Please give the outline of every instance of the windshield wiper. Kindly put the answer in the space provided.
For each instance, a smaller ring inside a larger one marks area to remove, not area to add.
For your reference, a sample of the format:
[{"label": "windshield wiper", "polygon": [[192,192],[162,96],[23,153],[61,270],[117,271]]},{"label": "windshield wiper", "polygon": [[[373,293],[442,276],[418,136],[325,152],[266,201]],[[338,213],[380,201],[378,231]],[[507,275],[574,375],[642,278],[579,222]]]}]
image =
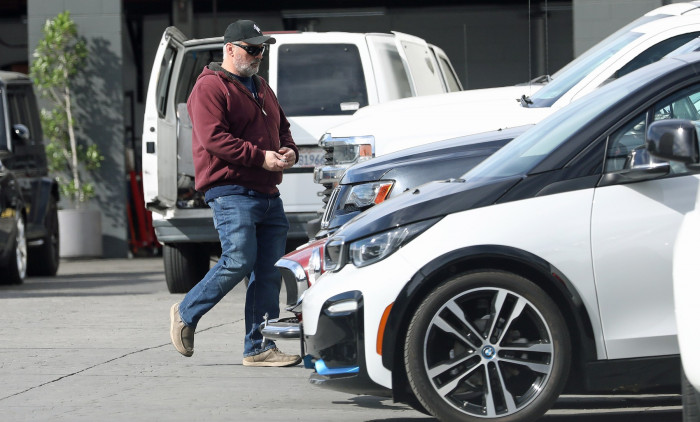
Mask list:
[{"label": "windshield wiper", "polygon": [[520,103],[522,107],[529,107],[529,105],[533,104],[533,103],[529,96],[523,95],[522,96],[520,99],[517,99]]}]

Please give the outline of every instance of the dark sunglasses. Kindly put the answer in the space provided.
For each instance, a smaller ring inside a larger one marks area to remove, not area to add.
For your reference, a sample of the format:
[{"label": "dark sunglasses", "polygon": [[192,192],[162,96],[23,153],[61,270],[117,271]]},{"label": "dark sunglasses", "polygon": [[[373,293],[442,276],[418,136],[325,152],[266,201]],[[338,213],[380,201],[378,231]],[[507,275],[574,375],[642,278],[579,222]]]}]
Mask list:
[{"label": "dark sunglasses", "polygon": [[266,47],[265,45],[260,46],[256,46],[244,45],[232,43],[234,45],[241,48],[247,52],[249,54],[253,56],[257,56],[265,51]]}]

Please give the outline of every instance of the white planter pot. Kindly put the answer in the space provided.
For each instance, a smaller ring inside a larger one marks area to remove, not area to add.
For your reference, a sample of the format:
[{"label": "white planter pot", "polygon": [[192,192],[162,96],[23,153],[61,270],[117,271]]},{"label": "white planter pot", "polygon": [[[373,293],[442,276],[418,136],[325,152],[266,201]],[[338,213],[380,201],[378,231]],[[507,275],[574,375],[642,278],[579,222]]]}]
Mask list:
[{"label": "white planter pot", "polygon": [[100,210],[83,209],[66,209],[58,211],[59,229],[59,240],[60,257],[64,258],[87,257],[102,257],[102,243],[101,214]]}]

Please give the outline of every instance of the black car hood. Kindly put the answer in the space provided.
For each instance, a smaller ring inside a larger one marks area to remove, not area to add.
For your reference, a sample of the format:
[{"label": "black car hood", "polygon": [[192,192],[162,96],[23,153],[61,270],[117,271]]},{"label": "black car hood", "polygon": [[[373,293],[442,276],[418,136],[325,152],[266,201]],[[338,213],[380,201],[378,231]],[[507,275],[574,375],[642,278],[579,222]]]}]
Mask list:
[{"label": "black car hood", "polygon": [[360,214],[343,226],[334,236],[341,236],[348,242],[395,227],[431,218],[490,205],[494,203],[514,186],[522,180],[522,175],[503,179],[477,182],[466,182],[462,180],[454,180],[428,183],[408,191],[392,198]]},{"label": "black car hood", "polygon": [[[524,132],[533,125],[517,127],[463,136],[442,141],[434,142],[398,151],[375,158],[352,166],[348,169],[339,184],[354,184],[379,180],[388,172],[407,166],[414,166],[419,162],[429,162],[433,160],[439,160],[445,157],[457,157],[466,155],[489,155],[512,139]],[[459,174],[463,174],[466,170]]]}]

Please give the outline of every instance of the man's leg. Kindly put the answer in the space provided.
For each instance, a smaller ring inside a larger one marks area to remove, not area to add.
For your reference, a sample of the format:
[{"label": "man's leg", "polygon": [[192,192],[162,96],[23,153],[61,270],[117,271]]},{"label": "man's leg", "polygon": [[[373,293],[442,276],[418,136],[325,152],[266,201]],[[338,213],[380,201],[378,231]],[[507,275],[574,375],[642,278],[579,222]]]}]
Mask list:
[{"label": "man's leg", "polygon": [[[232,195],[217,198],[209,203],[213,211],[214,223],[219,234],[222,250],[221,258],[209,271],[200,282],[191,289],[179,305],[179,322],[183,325],[181,334],[189,337],[182,343],[193,342],[194,329],[201,317],[213,307],[252,270],[256,251],[255,229],[250,210],[251,205],[250,198],[240,195]],[[173,339],[173,343],[180,352],[187,356],[192,354],[190,349],[186,354],[178,347],[177,333]],[[178,315],[173,315],[174,320],[170,326],[178,324]]]},{"label": "man's leg", "polygon": [[269,319],[279,318],[279,300],[281,284],[281,276],[278,269],[274,265],[284,254],[289,225],[280,198],[268,199],[268,206],[257,225],[256,229],[257,243],[257,257],[246,295],[245,322],[246,333],[244,351],[244,365],[251,366],[287,366],[299,363],[301,357],[286,355],[277,350],[274,342],[269,342],[266,346],[262,344],[262,335],[258,330],[266,314]]}]

